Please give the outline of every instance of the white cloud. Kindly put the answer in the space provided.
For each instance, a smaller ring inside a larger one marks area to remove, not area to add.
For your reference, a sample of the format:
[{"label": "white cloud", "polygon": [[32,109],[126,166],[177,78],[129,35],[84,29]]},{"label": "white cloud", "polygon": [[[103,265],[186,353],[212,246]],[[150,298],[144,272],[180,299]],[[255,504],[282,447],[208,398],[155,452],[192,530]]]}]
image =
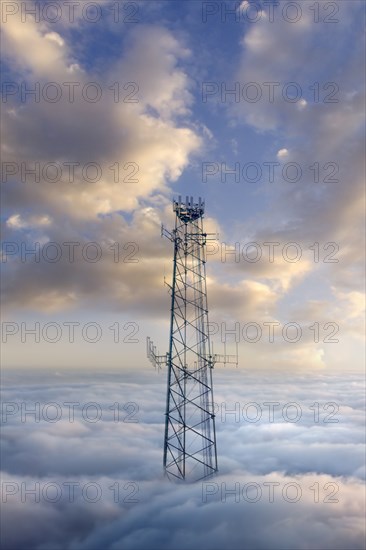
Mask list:
[{"label": "white cloud", "polygon": [[7,226],[15,229],[19,229],[25,227],[27,227],[21,219],[19,214],[15,214],[11,216],[10,216],[6,222]]},{"label": "white cloud", "polygon": [[47,39],[56,42],[61,48],[64,44],[64,40],[62,38],[58,33],[55,32],[45,33],[45,38]]},{"label": "white cloud", "polygon": [[30,216],[26,219],[23,219],[19,214],[15,214],[10,216],[6,222],[7,226],[12,229],[21,229],[35,227],[49,226],[52,222],[51,218],[48,215]]},{"label": "white cloud", "polygon": [[[125,265],[102,261],[91,271],[81,257],[73,266],[62,257],[56,275],[50,263],[42,262],[42,270],[38,264],[11,260],[12,275],[6,285],[4,301],[6,305],[50,312],[83,305],[93,296],[98,297],[95,285],[104,287],[107,280],[112,301],[102,292],[104,304],[120,303],[134,308],[136,283],[145,289],[138,308],[147,308],[161,299],[160,293],[164,259],[168,251],[160,241],[160,223],[157,218],[164,218],[169,184],[177,181],[203,143],[195,124],[189,120],[192,101],[189,78],[179,64],[190,55],[189,50],[165,28],[158,26],[145,26],[129,33],[130,47],[99,75],[82,68],[77,57],[79,52],[67,38],[55,32],[45,23],[37,24],[30,18],[23,24],[19,15],[11,18],[6,26],[4,45],[6,59],[19,71],[26,75],[29,88],[37,81],[41,87],[51,80],[61,85],[70,81],[70,70],[77,84],[75,102],[70,102],[64,88],[61,100],[56,105],[45,101],[21,103],[13,97],[8,101],[11,105],[2,120],[2,130],[5,137],[4,161],[15,162],[19,169],[16,178],[4,184],[4,197],[13,211],[6,222],[6,240],[32,247],[37,242],[44,244],[51,241],[61,244],[69,239],[80,244],[96,240],[106,251],[116,240],[122,244],[135,241],[139,249],[139,263],[128,271]],[[77,91],[90,82],[99,82],[103,90],[102,100],[96,103],[86,102]],[[139,98],[137,103],[115,100],[109,86],[117,81],[121,83],[120,93],[125,97],[132,89],[123,89],[124,83],[133,82],[132,91]],[[83,168],[89,162],[96,163],[100,171],[98,182],[87,181],[83,175]],[[42,169],[51,160],[61,170],[58,182],[51,182]],[[39,182],[21,176],[21,162],[28,168],[40,167]],[[145,215],[143,200],[155,203],[153,215]],[[72,178],[66,165],[69,161],[79,163]],[[132,214],[134,222],[128,225],[120,212]],[[155,257],[153,271],[148,261]],[[47,228],[47,235],[38,232]]]},{"label": "white cloud", "polygon": [[302,98],[298,101],[297,105],[299,110],[300,109],[301,110],[305,108],[308,104],[308,102],[303,98]]},{"label": "white cloud", "polygon": [[[130,47],[113,65],[108,67],[101,78],[80,68],[72,48],[57,32],[45,32],[45,23],[38,25],[30,19],[22,23],[19,16],[10,18],[6,26],[4,46],[5,56],[15,66],[28,73],[27,86],[31,87],[38,83],[41,90],[39,103],[30,101],[19,108],[13,98],[17,116],[13,118],[7,110],[3,122],[3,134],[6,138],[7,161],[29,164],[40,163],[41,167],[41,181],[31,189],[31,182],[23,195],[23,201],[43,204],[52,211],[62,209],[64,215],[89,218],[119,210],[134,210],[142,197],[147,197],[158,190],[165,191],[168,183],[176,181],[188,165],[192,154],[197,153],[202,145],[202,139],[190,123],[177,123],[178,117],[189,117],[192,100],[189,78],[178,64],[191,53],[164,27],[146,26],[130,33]],[[42,168],[51,159],[64,169],[56,185],[49,185]],[[61,99],[55,104],[44,100],[42,87],[51,81],[62,89]],[[96,82],[102,89],[101,101],[95,103],[86,101],[81,92],[91,82]],[[98,163],[100,170],[98,181],[94,183],[83,179],[82,168],[88,162]],[[61,83],[70,81],[70,70],[77,83],[74,102],[69,101],[68,91]],[[70,183],[69,172],[62,163],[77,161],[81,166],[76,168],[74,183]],[[111,86],[117,80],[121,85],[117,102]],[[14,186],[10,186],[9,193],[18,193]],[[112,170],[111,166],[119,166],[119,174]],[[32,57],[24,53],[32,48]],[[128,102],[131,95],[136,103]]]},{"label": "white cloud", "polygon": [[[45,421],[35,422],[30,414],[23,423],[19,414],[9,416],[2,430],[3,467],[2,482],[17,484],[18,493],[8,496],[2,510],[4,519],[3,542],[6,548],[25,547],[40,550],[45,547],[72,550],[122,547],[131,550],[163,549],[228,548],[267,548],[272,550],[299,548],[317,550],[353,548],[361,550],[363,546],[364,524],[362,469],[363,411],[363,385],[361,377],[320,375],[315,377],[268,373],[260,375],[238,370],[215,370],[215,401],[219,407],[216,418],[220,474],[204,483],[175,484],[163,480],[161,469],[165,376],[155,377],[151,372],[125,373],[122,384],[119,374],[102,372],[103,381],[89,373],[83,375],[74,371],[61,379],[49,373],[6,373],[8,385],[5,389],[4,401],[27,403],[29,409],[38,400],[42,412],[46,403],[78,402],[73,423],[68,422],[68,407],[62,406],[63,419],[55,424]],[[41,493],[40,503],[35,503],[32,495],[21,501],[20,484],[33,489],[37,481],[42,489],[53,483],[64,491],[56,503],[47,502]],[[120,403],[133,402],[138,404],[138,423],[114,422],[111,407],[115,401]],[[102,417],[98,423],[86,422],[82,415],[83,406],[90,401],[101,405]],[[282,415],[287,404],[295,402],[303,413],[298,423],[286,422]],[[87,503],[80,490],[89,483],[99,486],[102,495],[96,503]],[[249,422],[243,412],[245,404],[255,402],[261,406],[262,415],[258,423]],[[340,405],[335,417],[340,423],[324,423],[332,409],[323,408],[329,401]],[[76,483],[74,502],[68,502],[67,484]],[[276,402],[273,422],[264,402]],[[132,487],[126,483],[133,483],[135,502],[128,502]],[[315,402],[319,404],[319,420],[315,421]],[[118,503],[111,487],[120,488]],[[235,403],[239,404],[239,417],[229,412],[235,410]],[[274,489],[270,500],[269,483]],[[28,375],[31,385],[23,383]],[[147,384],[141,386],[141,375]],[[56,409],[48,408],[49,416]],[[297,502],[287,502],[296,496]]]}]

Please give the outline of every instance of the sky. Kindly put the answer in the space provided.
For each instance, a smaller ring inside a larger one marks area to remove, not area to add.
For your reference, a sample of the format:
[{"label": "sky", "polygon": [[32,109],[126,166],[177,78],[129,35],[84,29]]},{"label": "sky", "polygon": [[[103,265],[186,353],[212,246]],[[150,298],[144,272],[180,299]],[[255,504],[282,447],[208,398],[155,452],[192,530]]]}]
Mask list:
[{"label": "sky", "polygon": [[[32,547],[40,550],[94,548],[166,548],[226,547],[271,548],[362,548],[362,480],[361,392],[364,369],[364,209],[365,85],[364,2],[357,0],[331,2],[245,1],[175,1],[21,2],[1,2],[2,96],[1,138],[2,204],[2,377],[6,399],[20,407],[6,409],[4,465],[5,480],[14,483],[75,479],[107,485],[113,479],[140,484],[144,503],[133,507],[114,501],[112,492],[99,503],[81,502],[21,502],[20,493],[8,498],[6,548]],[[323,414],[330,414],[336,402],[341,423],[293,423],[281,415],[278,423],[220,425],[220,478],[211,501],[203,502],[200,488],[187,485],[176,491],[160,478],[166,372],[155,373],[146,356],[146,337],[151,336],[161,354],[166,354],[169,338],[170,295],[163,279],[171,283],[173,244],[161,236],[161,226],[174,227],[172,200],[180,195],[205,199],[205,230],[212,235],[207,247],[207,283],[210,331],[216,353],[239,351],[238,369],[215,367],[214,390],[224,402],[299,402],[305,410],[317,402]],[[242,511],[231,494],[228,505],[222,501],[221,483],[262,482],[266,475],[270,481],[299,479],[302,487],[335,482],[342,486],[343,501],[316,508],[312,493],[297,502],[245,503]],[[64,403],[72,393],[79,403],[136,403],[144,412],[137,423],[71,421],[22,421],[20,403]],[[182,510],[192,522],[191,538],[184,539],[179,519]],[[169,534],[163,524],[167,515],[172,525]],[[261,513],[268,519],[268,528],[261,527]],[[22,534],[16,530],[20,521],[26,526]]]}]

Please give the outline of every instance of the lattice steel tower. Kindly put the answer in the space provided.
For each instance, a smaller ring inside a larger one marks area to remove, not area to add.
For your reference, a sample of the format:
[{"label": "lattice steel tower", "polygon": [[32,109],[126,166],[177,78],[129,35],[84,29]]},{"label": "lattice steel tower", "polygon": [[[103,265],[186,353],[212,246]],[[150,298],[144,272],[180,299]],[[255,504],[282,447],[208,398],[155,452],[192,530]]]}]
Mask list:
[{"label": "lattice steel tower", "polygon": [[[205,267],[206,262],[205,247],[208,236],[203,229],[204,202],[199,198],[198,203],[194,203],[192,198],[187,197],[184,204],[180,196],[178,201],[173,201],[173,209],[176,215],[174,230],[168,231],[162,227],[162,235],[166,236],[174,243],[173,281],[169,286],[171,294],[171,315],[169,352],[164,356],[158,355],[151,339],[147,339],[147,355],[156,367],[164,363],[168,368],[168,377],[164,445],[164,469],[169,478],[196,480],[210,476],[218,470],[217,458],[212,376],[213,365],[223,356],[212,355],[208,327],[208,314]],[[231,362],[232,356],[227,356],[224,362]]]}]

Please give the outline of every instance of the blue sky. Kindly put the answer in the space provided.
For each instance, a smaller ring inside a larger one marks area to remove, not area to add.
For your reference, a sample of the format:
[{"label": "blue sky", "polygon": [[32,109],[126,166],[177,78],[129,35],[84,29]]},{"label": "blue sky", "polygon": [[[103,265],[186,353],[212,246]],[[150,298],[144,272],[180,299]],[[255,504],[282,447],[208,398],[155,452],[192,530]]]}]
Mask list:
[{"label": "blue sky", "polygon": [[[5,246],[2,268],[8,278],[4,285],[5,322],[78,320],[83,322],[122,319],[138,323],[144,336],[158,327],[150,321],[159,310],[159,338],[166,341],[168,301],[161,283],[163,274],[170,278],[171,254],[169,243],[160,241],[159,222],[172,225],[171,198],[179,194],[205,197],[207,230],[219,233],[218,247],[208,263],[209,303],[214,320],[297,322],[294,316],[302,307],[304,324],[337,322],[344,336],[335,353],[329,347],[306,349],[302,368],[342,368],[350,347],[354,348],[353,368],[362,368],[362,258],[359,247],[363,224],[363,76],[362,2],[317,3],[319,14],[311,3],[283,3],[270,7],[270,3],[164,2],[119,3],[118,17],[108,2],[98,5],[99,12],[76,9],[73,22],[66,9],[59,9],[57,22],[53,11],[40,11],[39,21],[17,9],[6,7],[4,31],[3,116],[3,156],[5,164],[3,221]],[[64,249],[59,262],[36,261],[30,255],[22,262],[21,247],[45,246],[50,240]],[[139,255],[137,264],[112,264],[112,242],[136,243]],[[10,365],[22,366],[29,340],[19,347],[19,334],[6,340]],[[31,174],[22,176],[22,166],[31,170],[37,161],[41,170],[50,162],[63,168],[56,184],[42,170],[38,183]],[[79,255],[82,244],[99,242],[105,253],[95,265]],[[242,252],[248,242],[258,242],[263,255],[257,263],[247,262]],[[283,257],[283,246],[295,241],[302,258],[294,263]],[[94,182],[85,177],[82,168],[91,161],[100,167],[100,181]],[[75,263],[68,262],[63,242],[80,242]],[[239,246],[239,261],[221,255],[222,243]],[[90,354],[82,342],[76,344],[80,366],[87,366]],[[21,88],[40,86],[39,102],[31,95],[23,98]],[[91,82],[91,98],[97,85],[102,98],[94,102],[82,94]],[[277,242],[274,262],[270,262],[265,242]],[[114,366],[122,366],[115,354],[100,346],[99,354],[107,353]],[[319,353],[343,358],[339,361],[318,361]],[[42,361],[48,362],[50,349],[61,344],[44,345]],[[65,82],[74,82],[75,101],[71,102]],[[73,182],[64,164],[77,162]],[[47,100],[55,93],[55,84],[62,93],[57,103]],[[314,243],[319,243],[320,261],[314,262]],[[309,304],[316,308],[318,318],[309,318]],[[138,365],[142,358],[130,356],[128,360]],[[117,81],[120,101],[114,101]],[[121,182],[115,182],[117,163]],[[34,54],[27,54],[27,43]]]},{"label": "blue sky", "polygon": [[[265,322],[338,323],[342,338],[335,348],[302,342],[278,352],[284,368],[344,370],[344,359],[352,348],[352,368],[362,369],[362,310],[364,302],[360,240],[363,230],[363,125],[364,63],[362,27],[364,15],[362,2],[317,3],[179,2],[119,2],[118,23],[115,4],[106,1],[86,13],[77,5],[73,22],[62,6],[54,23],[54,11],[41,11],[39,20],[23,12],[22,4],[3,8],[3,158],[5,163],[3,225],[5,246],[2,267],[6,277],[3,292],[5,322],[97,322],[132,321],[138,323],[142,338],[152,332],[165,347],[169,300],[161,281],[171,276],[171,243],[160,240],[160,223],[172,226],[171,199],[179,194],[206,198],[206,230],[219,233],[218,247],[208,260],[209,305],[213,321]],[[40,343],[40,360],[46,367],[55,348],[66,358],[77,349],[78,366],[88,367],[90,356],[106,357],[116,367],[123,366],[115,352],[99,342],[92,351],[82,342]],[[32,247],[56,241],[64,253],[58,262],[36,261],[30,256],[21,262],[21,246]],[[8,365],[23,366],[33,341],[19,345],[20,331],[7,339]],[[58,182],[51,182],[42,172],[38,183],[32,175],[21,177],[22,165],[31,169],[37,161],[41,169],[49,162],[64,168]],[[137,243],[137,264],[113,263],[112,242]],[[89,242],[98,242],[104,252],[100,261],[90,264],[79,252]],[[249,242],[258,242],[263,255],[257,263],[247,262],[241,253]],[[240,259],[221,262],[221,243],[239,246]],[[86,181],[82,169],[90,161],[101,167],[100,181]],[[281,252],[288,242],[296,242],[302,259],[291,263]],[[81,93],[91,82],[97,85],[102,97],[96,102],[88,101]],[[40,102],[21,96],[22,86],[40,86]],[[68,262],[64,242],[80,242],[75,263]],[[128,352],[128,362],[140,365],[143,355],[137,348]],[[55,93],[55,84],[62,93],[58,102],[50,102],[42,94]],[[261,367],[261,360],[255,361],[243,351],[243,365]],[[78,163],[73,184],[64,163]],[[279,243],[272,263],[265,242]],[[74,82],[75,101],[71,104],[65,82]],[[313,243],[319,243],[320,262],[314,262]],[[119,83],[120,101],[114,102],[115,82]],[[116,163],[120,169],[120,183],[114,182]],[[237,169],[239,182],[232,174],[223,175],[223,171]],[[328,263],[326,255],[332,252],[337,263]],[[236,86],[241,95],[224,94]],[[255,351],[262,358],[262,343],[257,344]],[[253,92],[262,96],[253,103]]]},{"label": "blue sky", "polygon": [[[236,549],[271,550],[364,548],[364,144],[364,94],[365,90],[364,1],[268,2],[139,1],[97,2],[85,11],[86,2],[76,3],[73,20],[64,2],[16,2],[1,2],[3,72],[2,77],[2,333],[3,431],[4,549],[61,550],[153,550]],[[230,330],[239,326],[239,368],[214,368],[219,474],[213,481],[214,495],[205,501],[201,484],[170,485],[162,476],[166,371],[154,372],[146,356],[145,340],[150,335],[162,355],[168,350],[170,297],[162,279],[172,279],[172,243],[160,236],[162,222],[168,230],[174,226],[172,199],[179,195],[205,198],[205,230],[219,236],[208,245],[207,278],[209,317],[215,352],[221,354],[227,337],[227,354],[235,350]],[[79,492],[75,502],[23,499],[20,491],[37,483],[63,487],[69,482],[100,487],[104,497],[92,504]],[[224,498],[219,489],[252,483],[265,487],[268,483],[298,485],[303,494],[295,504],[277,494],[275,501],[237,502],[236,493]],[[274,423],[264,415],[259,422],[222,420],[221,409],[255,402],[265,408],[267,402],[279,402]],[[93,423],[78,412],[73,423],[66,413],[68,400],[99,407],[103,420]],[[116,403],[131,403],[138,407],[138,423],[113,422],[110,415]],[[60,410],[60,422],[22,416],[23,407]],[[114,499],[110,487],[131,487],[139,487],[137,505]],[[302,411],[301,421],[294,423],[282,415],[290,403]],[[239,181],[223,176],[223,169],[239,171]],[[325,498],[336,486],[339,501],[330,503]],[[239,98],[220,93],[238,86]],[[260,338],[253,342],[248,326],[260,331]],[[310,487],[320,487],[322,497],[317,501]],[[338,422],[325,422],[333,410]],[[254,245],[260,257],[253,262]],[[34,88],[38,96],[23,93]],[[312,415],[319,409],[320,422]],[[254,91],[262,96],[253,102]]]}]

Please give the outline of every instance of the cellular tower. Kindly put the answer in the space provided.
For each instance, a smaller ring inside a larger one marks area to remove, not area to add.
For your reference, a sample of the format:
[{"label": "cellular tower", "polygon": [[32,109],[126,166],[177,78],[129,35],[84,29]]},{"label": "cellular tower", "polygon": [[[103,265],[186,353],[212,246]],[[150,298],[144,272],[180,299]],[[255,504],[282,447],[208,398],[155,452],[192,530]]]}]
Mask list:
[{"label": "cellular tower", "polygon": [[187,197],[184,203],[180,195],[178,199],[173,201],[173,209],[175,213],[175,227],[171,232],[162,227],[162,235],[166,236],[173,244],[174,248],[172,285],[168,284],[171,296],[171,307],[169,349],[166,355],[159,355],[149,337],[147,341],[147,355],[155,367],[167,365],[167,390],[164,444],[164,469],[168,478],[194,481],[208,477],[218,471],[212,373],[215,362],[237,362],[237,357],[213,355],[210,342],[209,331],[206,280],[206,241],[211,238],[203,229],[204,203],[201,198],[195,204],[192,197]]}]

